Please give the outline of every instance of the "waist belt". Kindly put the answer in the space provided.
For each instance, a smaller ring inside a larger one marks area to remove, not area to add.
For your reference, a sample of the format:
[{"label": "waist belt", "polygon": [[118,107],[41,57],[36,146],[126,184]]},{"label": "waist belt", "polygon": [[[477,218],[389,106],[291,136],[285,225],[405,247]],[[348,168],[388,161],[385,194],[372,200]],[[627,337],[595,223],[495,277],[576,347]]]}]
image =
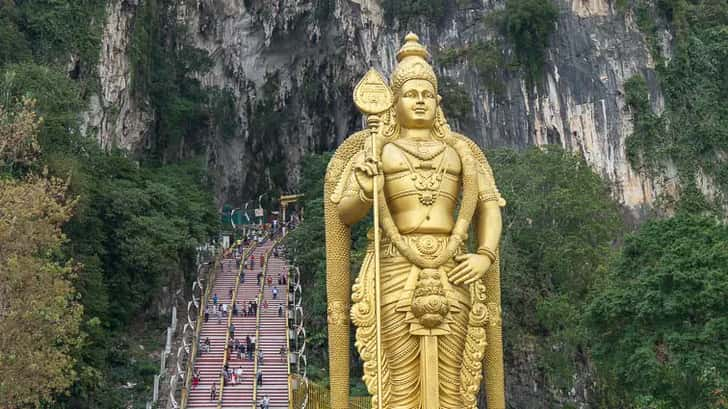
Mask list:
[{"label": "waist belt", "polygon": [[[408,246],[419,253],[422,257],[434,259],[440,254],[440,252],[445,250],[450,236],[447,234],[410,234],[402,236]],[[380,241],[380,257],[403,257],[392,241],[387,237],[382,237]],[[368,250],[373,252],[374,246],[374,242],[372,237],[370,237]],[[466,252],[465,246],[461,245],[457,255]]]}]

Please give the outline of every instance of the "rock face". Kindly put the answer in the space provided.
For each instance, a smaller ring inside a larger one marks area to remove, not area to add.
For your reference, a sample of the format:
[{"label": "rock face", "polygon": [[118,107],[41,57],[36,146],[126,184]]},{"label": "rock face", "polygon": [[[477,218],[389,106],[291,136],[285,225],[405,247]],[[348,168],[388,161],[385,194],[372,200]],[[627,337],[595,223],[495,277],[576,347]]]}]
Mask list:
[{"label": "rock face", "polygon": [[[437,65],[442,50],[463,48],[491,38],[494,33],[483,24],[483,19],[504,7],[505,0],[450,0],[446,15],[436,24],[420,20],[406,28],[401,22],[387,23],[381,0],[157,0],[173,9],[180,37],[184,36],[190,46],[208,51],[214,66],[198,79],[206,86],[223,89],[233,95],[240,126],[229,136],[210,129],[182,145],[204,147],[203,153],[215,179],[218,202],[239,205],[268,188],[295,191],[298,165],[305,153],[334,149],[346,136],[362,127],[362,120],[352,103],[352,88],[371,65],[389,76],[395,64],[395,53],[409,28],[415,31],[435,56],[435,67],[442,77],[462,86],[470,103],[469,119],[451,123],[485,148],[557,144],[582,154],[599,173],[612,182],[615,196],[638,217],[663,188],[631,168],[626,158],[625,140],[632,130],[631,114],[624,101],[624,81],[637,73],[646,77],[654,110],[661,111],[663,100],[655,78],[654,65],[647,46],[630,13],[616,10],[613,0],[554,0],[560,13],[538,85],[533,85],[517,72],[499,69],[491,75],[500,86],[493,92],[470,61],[447,66]],[[153,145],[155,117],[145,97],[131,92],[130,43],[139,0],[109,0],[99,70],[101,95],[93,96],[85,121],[86,130],[95,131],[104,147],[118,146],[140,154]],[[573,390],[565,392],[550,390],[540,374],[533,353],[523,352],[510,357],[508,395],[513,407],[550,408],[568,402],[575,407],[588,407],[589,369],[575,377]],[[510,56],[514,51],[506,45],[499,52]]]},{"label": "rock face", "polygon": [[144,108],[144,96],[132,95],[131,80],[131,69],[129,56],[131,39],[131,29],[137,4],[137,0],[114,0],[107,4],[106,13],[107,17],[103,33],[98,71],[101,94],[91,96],[89,110],[84,121],[84,127],[87,132],[95,132],[99,142],[104,148],[120,147],[138,153],[147,142],[153,122],[153,113]]},{"label": "rock face", "polygon": [[[355,83],[371,65],[388,75],[395,64],[395,53],[407,31],[397,22],[388,25],[380,0],[198,0],[176,3],[177,21],[186,24],[189,45],[208,51],[215,66],[201,78],[202,84],[227,90],[234,94],[241,126],[236,135],[194,135],[204,141],[209,167],[215,175],[218,201],[237,203],[275,184],[283,190],[295,189],[297,165],[305,153],[333,149],[350,133],[361,127],[361,118],[352,106],[351,93]],[[494,73],[501,90],[491,92],[470,62],[437,68],[441,75],[463,86],[470,100],[472,120],[452,123],[454,128],[465,132],[485,148],[502,146],[521,147],[534,144],[558,144],[583,154],[587,161],[614,185],[615,196],[636,214],[658,194],[655,184],[632,169],[626,159],[625,139],[631,131],[631,115],[624,102],[624,80],[639,73],[647,77],[655,109],[661,109],[662,100],[647,47],[630,14],[619,10],[608,0],[558,0],[559,19],[548,50],[540,84],[531,86],[521,75],[508,71]],[[97,128],[100,142],[105,146],[118,146],[139,152],[151,144],[153,113],[145,111],[143,97],[130,95],[129,42],[136,1],[115,0],[109,5],[100,68],[102,94],[91,109],[89,126]],[[445,17],[437,24],[419,21],[411,26],[436,57],[441,50],[462,48],[491,36],[482,23],[482,18],[504,7],[504,0],[452,1]],[[504,55],[514,52],[506,46],[501,51]]]}]

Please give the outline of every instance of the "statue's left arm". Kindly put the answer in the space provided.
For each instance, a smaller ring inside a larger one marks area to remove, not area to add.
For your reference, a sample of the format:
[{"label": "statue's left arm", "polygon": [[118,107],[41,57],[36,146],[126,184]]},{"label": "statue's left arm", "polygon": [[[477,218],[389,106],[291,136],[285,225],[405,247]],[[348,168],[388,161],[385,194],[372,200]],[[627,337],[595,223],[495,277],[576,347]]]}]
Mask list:
[{"label": "statue's left arm", "polygon": [[475,227],[477,235],[479,249],[478,253],[485,254],[492,252],[493,264],[485,273],[486,300],[489,312],[486,328],[486,338],[487,344],[485,354],[486,389],[487,405],[488,409],[505,409],[503,352],[502,337],[500,273],[500,258],[498,250],[502,228],[501,207],[505,206],[505,202],[498,192],[490,165],[485,161],[479,168],[478,176],[479,194],[479,201]]},{"label": "statue's left arm", "polygon": [[457,285],[473,283],[487,275],[496,260],[502,228],[502,221],[500,208],[504,206],[505,202],[498,191],[495,184],[491,169],[484,157],[478,165],[477,179],[478,193],[478,199],[477,210],[473,222],[479,249],[474,253],[455,256],[455,260],[460,264],[450,272],[450,280]]}]

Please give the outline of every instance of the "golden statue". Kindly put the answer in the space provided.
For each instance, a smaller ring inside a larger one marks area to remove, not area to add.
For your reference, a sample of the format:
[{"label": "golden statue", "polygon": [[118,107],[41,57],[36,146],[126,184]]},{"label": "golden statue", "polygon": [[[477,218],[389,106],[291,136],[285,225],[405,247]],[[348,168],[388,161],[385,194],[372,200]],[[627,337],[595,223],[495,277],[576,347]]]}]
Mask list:
[{"label": "golden statue", "polygon": [[[388,86],[375,70],[370,70],[354,91],[355,104],[367,115],[369,128],[347,137],[329,162],[325,183],[328,316],[331,401],[333,409],[349,408],[349,317],[356,326],[356,346],[364,362],[364,381],[373,398],[373,408],[402,409],[476,408],[484,361],[488,409],[505,409],[502,349],[498,244],[501,233],[501,207],[506,204],[497,190],[490,166],[480,148],[469,139],[450,130],[441,108],[436,75],[427,61],[428,53],[411,32],[397,55],[398,62]],[[375,224],[368,234],[370,244],[354,286],[350,287],[350,226],[367,215],[373,207]],[[479,245],[476,253],[468,253],[465,245],[471,223]]]}]

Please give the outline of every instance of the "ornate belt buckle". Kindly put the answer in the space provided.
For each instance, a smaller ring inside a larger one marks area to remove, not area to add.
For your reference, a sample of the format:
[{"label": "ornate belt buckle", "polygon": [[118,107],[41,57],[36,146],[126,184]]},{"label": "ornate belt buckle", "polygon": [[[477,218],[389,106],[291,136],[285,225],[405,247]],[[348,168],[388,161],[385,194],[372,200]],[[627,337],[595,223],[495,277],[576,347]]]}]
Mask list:
[{"label": "ornate belt buckle", "polygon": [[415,239],[415,245],[417,249],[423,256],[429,258],[435,258],[441,249],[442,245],[441,241],[437,238],[433,236],[429,235],[425,235],[419,237]]}]

